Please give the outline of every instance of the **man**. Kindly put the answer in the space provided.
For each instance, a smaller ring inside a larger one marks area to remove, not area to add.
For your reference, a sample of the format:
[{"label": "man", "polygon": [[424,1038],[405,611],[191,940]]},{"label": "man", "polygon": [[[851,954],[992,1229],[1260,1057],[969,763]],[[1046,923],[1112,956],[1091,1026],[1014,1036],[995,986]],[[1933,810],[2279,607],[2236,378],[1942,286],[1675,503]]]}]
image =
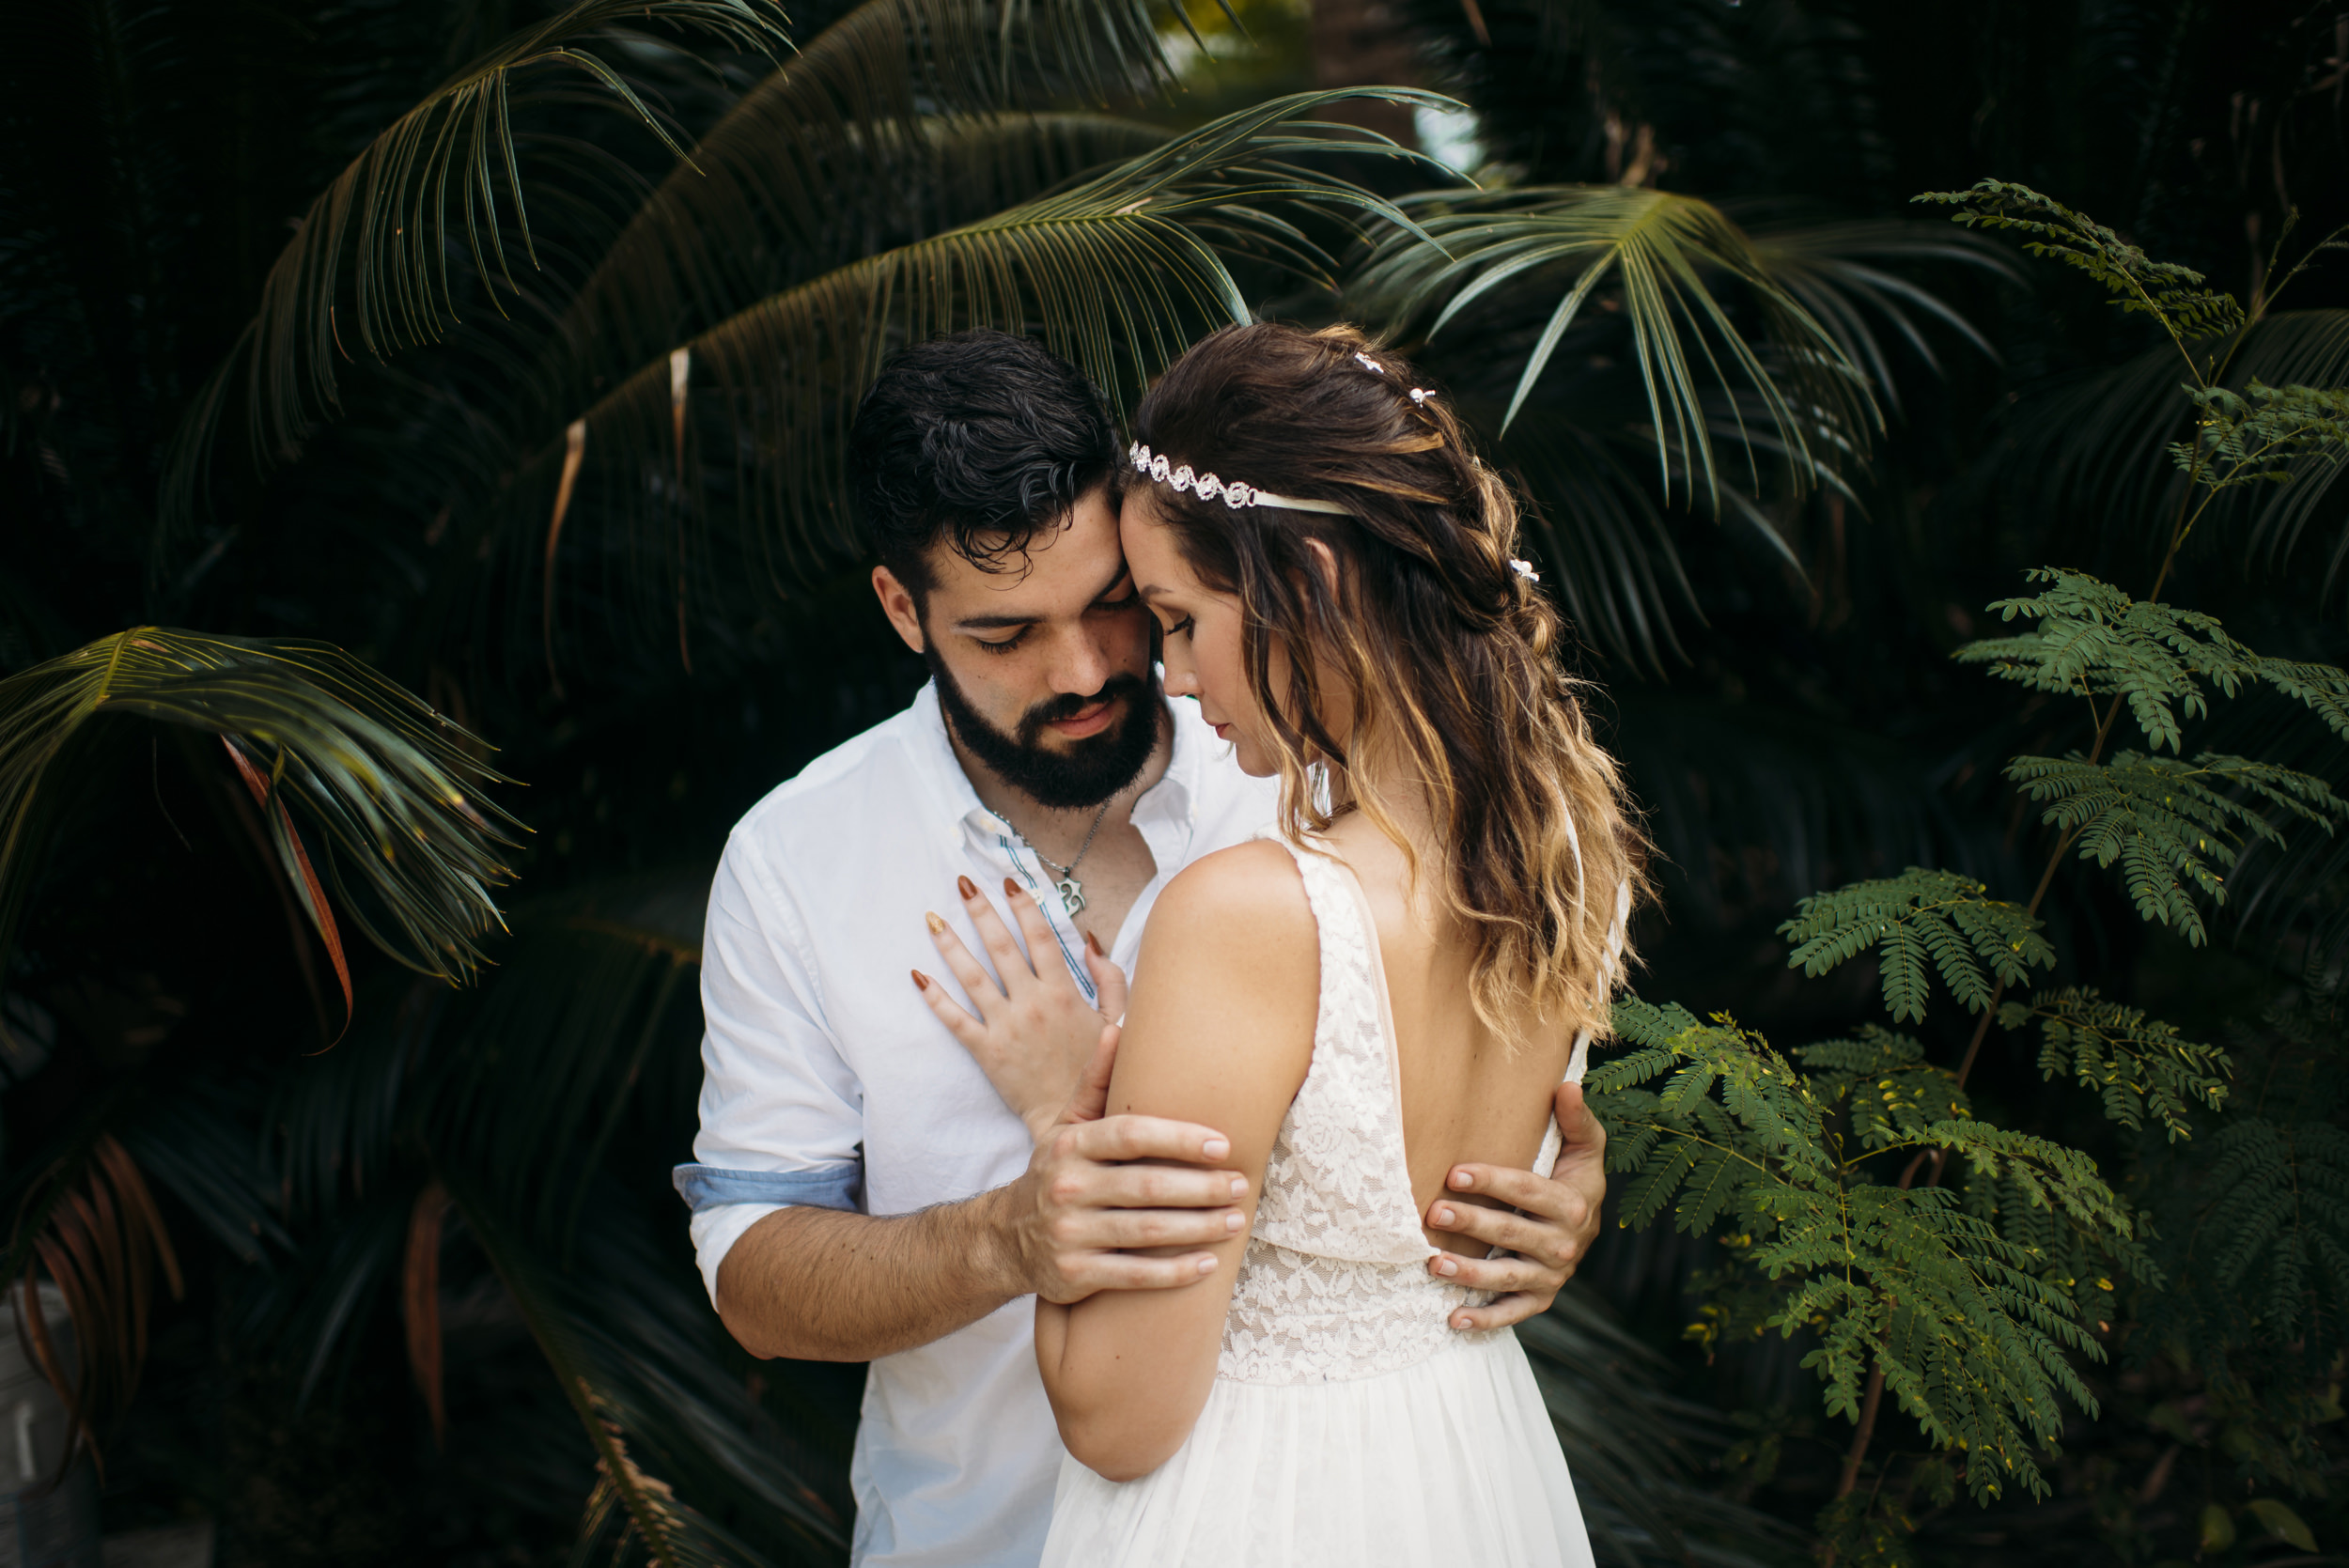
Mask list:
[{"label": "man", "polygon": [[[705,1067],[696,1164],[678,1169],[701,1266],[723,1321],[755,1356],[871,1361],[852,1470],[857,1564],[1033,1565],[1041,1551],[1061,1451],[1031,1352],[1033,1297],[1069,1302],[1101,1289],[1177,1289],[1198,1278],[1190,1257],[1133,1256],[1123,1249],[1196,1246],[1230,1234],[1232,1182],[1214,1129],[1134,1116],[1083,1120],[1068,1105],[1117,997],[1097,995],[1088,942],[1128,970],[1158,892],[1191,860],[1256,834],[1274,819],[1273,784],[1242,776],[1190,707],[1169,705],[1153,668],[1151,624],[1125,570],[1116,527],[1117,441],[1103,398],[1083,376],[1025,338],[970,332],[902,353],[867,392],[852,432],[852,467],[882,612],[934,675],[909,709],[827,754],[759,803],[735,829],[712,891],[704,956]],[[1429,1219],[1518,1255],[1430,1260],[1448,1278],[1504,1294],[1455,1321],[1465,1327],[1514,1323],[1546,1308],[1597,1230],[1601,1137],[1569,1085],[1558,1108],[1570,1144],[1555,1180],[1484,1166],[1461,1166]],[[1005,992],[966,961],[960,977],[979,1008],[1060,1005],[1068,1048],[1041,1062],[991,1060],[995,1081],[932,1013],[911,970],[938,969],[922,917],[937,909],[972,953],[990,952]],[[982,914],[1008,882],[1026,953]]]}]

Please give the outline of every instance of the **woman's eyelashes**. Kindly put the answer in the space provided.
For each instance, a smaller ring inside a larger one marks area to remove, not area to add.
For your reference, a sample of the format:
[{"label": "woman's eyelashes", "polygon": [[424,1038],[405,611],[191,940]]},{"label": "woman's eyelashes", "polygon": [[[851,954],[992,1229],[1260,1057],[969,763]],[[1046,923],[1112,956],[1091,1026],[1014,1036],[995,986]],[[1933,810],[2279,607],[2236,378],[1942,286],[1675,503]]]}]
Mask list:
[{"label": "woman's eyelashes", "polygon": [[1195,616],[1185,616],[1178,620],[1163,626],[1161,629],[1161,636],[1170,638],[1180,635],[1187,635],[1193,629],[1195,623]]}]

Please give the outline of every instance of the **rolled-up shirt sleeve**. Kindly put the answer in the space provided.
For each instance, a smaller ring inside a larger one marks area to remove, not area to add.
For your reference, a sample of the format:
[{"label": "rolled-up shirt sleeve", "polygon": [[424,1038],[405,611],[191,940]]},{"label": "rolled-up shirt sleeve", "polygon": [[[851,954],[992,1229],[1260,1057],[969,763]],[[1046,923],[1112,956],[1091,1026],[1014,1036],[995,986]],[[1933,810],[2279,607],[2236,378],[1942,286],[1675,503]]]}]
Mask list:
[{"label": "rolled-up shirt sleeve", "polygon": [[739,833],[729,844],[713,884],[706,923],[701,985],[706,1028],[702,1049],[704,1071],[693,1163],[677,1168],[676,1186],[693,1211],[691,1231],[699,1267],[714,1305],[719,1265],[735,1242],[767,1214],[801,1203],[852,1210],[862,1204],[863,1092],[825,1022],[819,984],[795,903]]}]

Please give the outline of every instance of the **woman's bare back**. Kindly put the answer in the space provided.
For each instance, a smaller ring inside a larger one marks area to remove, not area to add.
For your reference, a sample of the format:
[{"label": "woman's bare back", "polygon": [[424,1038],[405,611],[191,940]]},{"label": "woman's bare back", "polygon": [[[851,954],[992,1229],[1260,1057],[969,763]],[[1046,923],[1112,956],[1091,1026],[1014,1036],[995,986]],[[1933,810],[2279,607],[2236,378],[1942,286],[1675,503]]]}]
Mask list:
[{"label": "woman's bare back", "polygon": [[[1375,921],[1397,1042],[1402,1124],[1414,1196],[1422,1214],[1446,1188],[1446,1176],[1457,1163],[1479,1162],[1512,1169],[1528,1169],[1539,1155],[1551,1114],[1553,1093],[1569,1066],[1573,1039],[1563,1028],[1550,1024],[1513,1045],[1480,1023],[1468,1001],[1472,955],[1460,936],[1430,918],[1425,900],[1413,907],[1403,851],[1358,812],[1334,824],[1325,837],[1356,873]],[[1483,1244],[1431,1228],[1425,1232],[1432,1245],[1474,1257]],[[1457,1201],[1492,1205],[1493,1201],[1470,1195]],[[1423,886],[1433,869],[1422,866]]]}]

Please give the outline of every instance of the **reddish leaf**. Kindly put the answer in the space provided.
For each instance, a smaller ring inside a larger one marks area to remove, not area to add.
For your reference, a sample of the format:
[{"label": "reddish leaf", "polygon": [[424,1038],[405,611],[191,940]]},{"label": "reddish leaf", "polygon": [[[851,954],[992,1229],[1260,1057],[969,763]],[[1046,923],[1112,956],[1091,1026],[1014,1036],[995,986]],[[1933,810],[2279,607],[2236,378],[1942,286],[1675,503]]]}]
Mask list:
[{"label": "reddish leaf", "polygon": [[313,920],[337,975],[346,1004],[346,1030],[354,1016],[353,988],[346,957],[334,918],[310,860],[283,800],[275,798],[271,783],[226,735],[221,739],[256,800],[265,808],[275,803],[282,845],[288,850],[298,870]]},{"label": "reddish leaf", "polygon": [[443,1388],[443,1345],[439,1306],[439,1257],[445,1219],[452,1202],[445,1188],[436,1180],[420,1191],[412,1214],[402,1278],[402,1300],[409,1357],[412,1373],[430,1417],[437,1444],[444,1445],[446,1424]]}]

